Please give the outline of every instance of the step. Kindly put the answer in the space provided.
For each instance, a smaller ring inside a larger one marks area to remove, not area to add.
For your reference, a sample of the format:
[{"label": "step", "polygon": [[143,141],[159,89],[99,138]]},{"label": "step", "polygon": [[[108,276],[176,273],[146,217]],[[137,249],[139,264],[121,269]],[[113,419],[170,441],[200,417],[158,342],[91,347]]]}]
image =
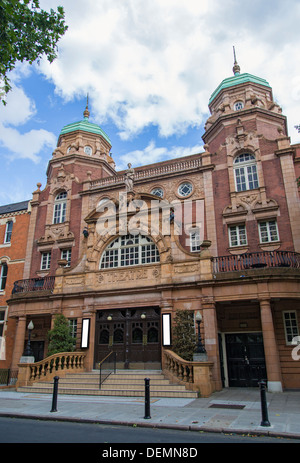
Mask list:
[{"label": "step", "polygon": [[[58,391],[59,394],[78,395],[85,395],[106,396],[129,397],[144,397],[144,391],[140,390],[127,390],[121,389],[99,390],[91,389],[91,390],[84,388],[85,389],[71,388],[59,388]],[[196,392],[184,390],[185,391],[178,391],[171,389],[173,390],[161,390],[150,392],[150,398],[160,397],[187,398],[197,398],[198,396]],[[35,393],[41,393],[52,394],[53,390],[53,387],[43,388],[26,386],[28,387],[24,387],[18,388],[18,392]]]},{"label": "step", "polygon": [[[176,397],[197,398],[197,392],[186,390],[183,385],[173,384],[162,374],[161,370],[119,370],[115,373],[112,373],[103,383],[99,390],[99,371],[95,370],[91,372],[77,373],[68,373],[64,378],[60,378],[58,386],[58,394],[87,395],[117,396],[138,397],[144,397],[145,393],[145,377],[150,378],[150,397]],[[51,381],[37,381],[31,386],[22,387],[18,388],[18,392],[49,393],[47,394],[53,394],[53,380]]]}]

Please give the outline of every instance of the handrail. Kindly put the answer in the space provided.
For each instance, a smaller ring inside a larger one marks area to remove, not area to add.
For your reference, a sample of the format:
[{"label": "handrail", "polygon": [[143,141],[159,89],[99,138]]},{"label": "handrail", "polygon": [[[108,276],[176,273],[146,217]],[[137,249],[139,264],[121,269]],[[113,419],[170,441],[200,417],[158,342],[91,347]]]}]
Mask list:
[{"label": "handrail", "polygon": [[39,277],[30,279],[18,280],[14,282],[13,291],[12,289],[12,294],[28,292],[34,291],[38,291],[53,290],[54,288],[55,280],[55,276],[47,276],[45,277]]},{"label": "handrail", "polygon": [[31,384],[33,382],[39,380],[47,380],[52,379],[52,376],[59,374],[64,374],[67,372],[76,370],[77,372],[84,371],[84,359],[86,355],[85,352],[65,352],[53,354],[50,356],[38,362],[32,363],[22,363],[18,364],[19,369],[18,380],[18,386]]},{"label": "handrail", "polygon": [[193,383],[195,378],[193,377],[194,373],[193,362],[182,359],[181,357],[174,352],[170,350],[164,350],[165,359],[166,359],[165,365],[167,370],[168,370],[181,381]]},{"label": "handrail", "polygon": [[[99,363],[100,376],[99,374],[99,389],[101,389],[101,386],[106,379],[113,373],[116,373],[116,352],[112,351]],[[112,368],[108,368],[104,370],[103,366],[106,364],[108,365],[108,361],[112,356]]]},{"label": "handrail", "polygon": [[257,252],[234,255],[221,256],[213,258],[213,273],[227,272],[261,268],[279,268],[281,267],[300,268],[300,254],[295,252],[287,251],[265,251],[261,252]]}]

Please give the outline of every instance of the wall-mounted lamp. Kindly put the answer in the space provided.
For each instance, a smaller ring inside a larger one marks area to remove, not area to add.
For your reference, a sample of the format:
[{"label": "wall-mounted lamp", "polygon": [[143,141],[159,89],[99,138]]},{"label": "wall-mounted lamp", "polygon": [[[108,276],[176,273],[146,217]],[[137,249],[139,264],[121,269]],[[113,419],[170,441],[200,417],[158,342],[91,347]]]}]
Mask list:
[{"label": "wall-mounted lamp", "polygon": [[86,239],[89,235],[89,233],[87,228],[86,226],[83,230],[83,234]]},{"label": "wall-mounted lamp", "polygon": [[34,328],[34,325],[32,321],[30,321],[27,328],[28,328],[28,342],[25,350],[23,354],[23,356],[33,356],[33,353],[31,347],[31,332]]},{"label": "wall-mounted lamp", "polygon": [[144,313],[141,314],[141,319],[145,319],[146,318],[146,314]]},{"label": "wall-mounted lamp", "polygon": [[108,321],[111,321],[112,319],[112,315],[108,315],[107,318]]}]

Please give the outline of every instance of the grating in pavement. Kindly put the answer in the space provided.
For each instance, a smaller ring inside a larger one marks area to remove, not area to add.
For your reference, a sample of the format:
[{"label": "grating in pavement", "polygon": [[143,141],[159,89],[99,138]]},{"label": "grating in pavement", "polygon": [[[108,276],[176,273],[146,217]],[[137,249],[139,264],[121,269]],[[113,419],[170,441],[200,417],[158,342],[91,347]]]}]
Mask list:
[{"label": "grating in pavement", "polygon": [[232,409],[241,409],[245,408],[245,405],[235,404],[212,404],[208,407],[211,408],[215,408]]}]

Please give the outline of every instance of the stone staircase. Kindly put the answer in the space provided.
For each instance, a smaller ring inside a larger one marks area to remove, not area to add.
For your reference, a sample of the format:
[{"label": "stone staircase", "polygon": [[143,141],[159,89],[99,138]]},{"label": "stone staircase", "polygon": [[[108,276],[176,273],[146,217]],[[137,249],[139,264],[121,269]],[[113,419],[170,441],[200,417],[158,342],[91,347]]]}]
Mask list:
[{"label": "stone staircase", "polygon": [[[103,383],[99,390],[99,371],[95,371],[75,374],[69,373],[63,378],[59,378],[58,391],[59,394],[110,396],[144,397],[145,393],[145,378],[150,378],[150,397],[159,397],[198,398],[197,392],[188,390],[182,385],[171,384],[169,380],[165,378],[160,370],[117,370],[117,372],[110,375]],[[18,392],[22,392],[43,393],[52,394],[53,390],[53,380],[51,381],[44,381],[36,382],[31,386],[25,386],[17,388]]]}]

